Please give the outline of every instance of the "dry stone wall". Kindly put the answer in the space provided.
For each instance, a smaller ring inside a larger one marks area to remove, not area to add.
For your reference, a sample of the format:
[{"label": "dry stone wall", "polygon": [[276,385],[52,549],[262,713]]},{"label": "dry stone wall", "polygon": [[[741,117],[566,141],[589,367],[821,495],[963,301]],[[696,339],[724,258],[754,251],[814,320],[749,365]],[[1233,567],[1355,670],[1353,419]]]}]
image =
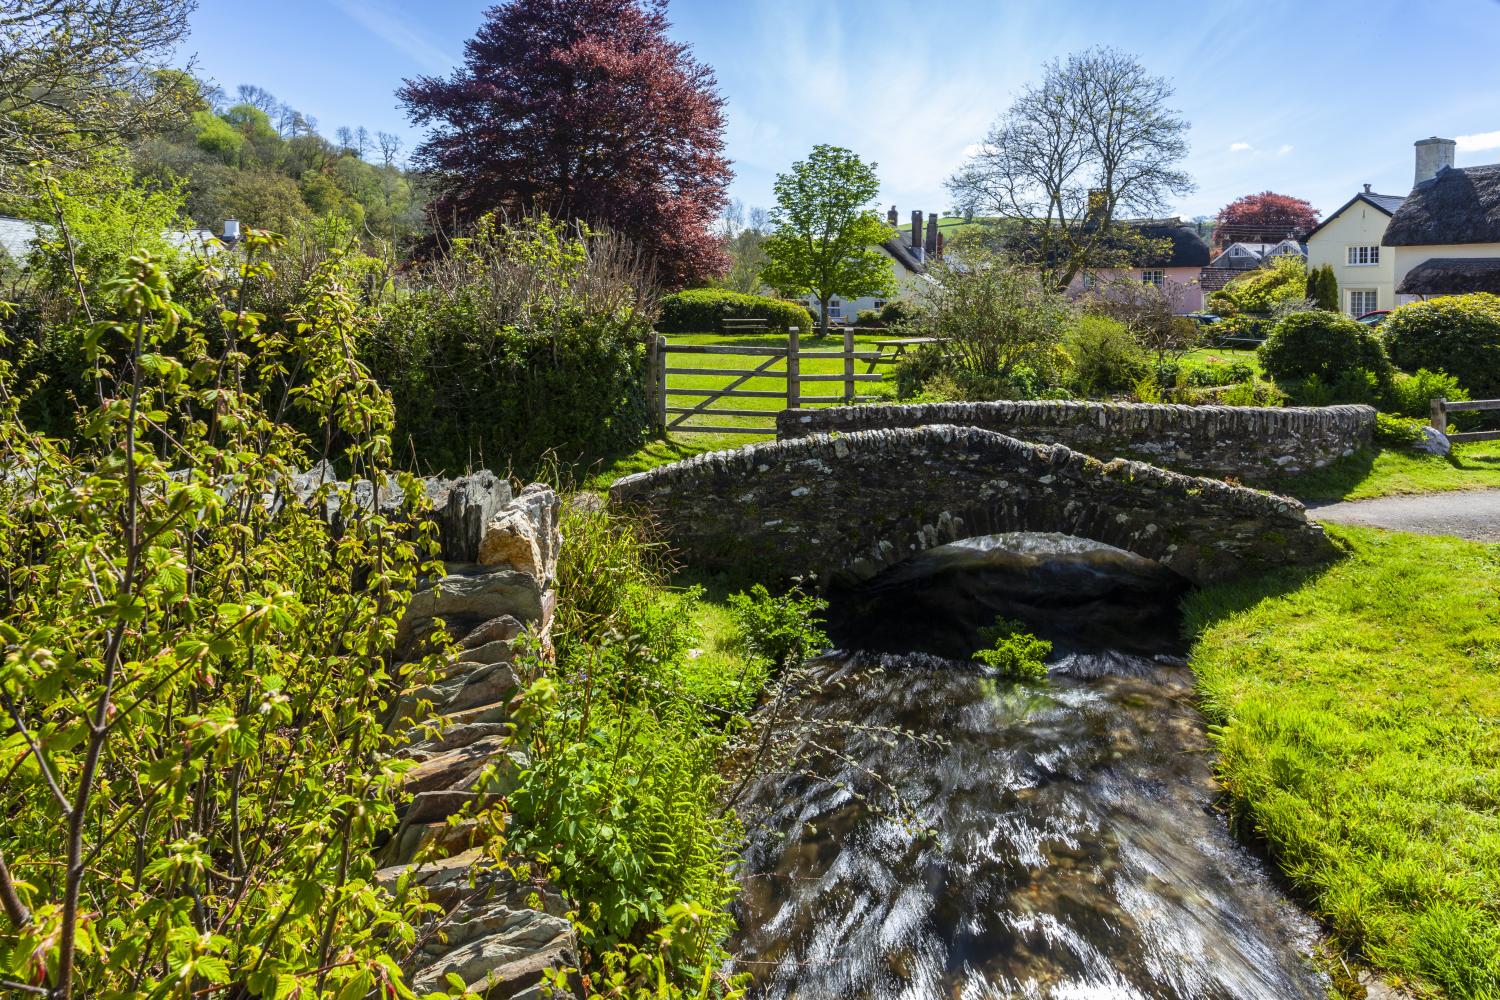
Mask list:
[{"label": "dry stone wall", "polygon": [[778,438],[790,439],[813,434],[934,425],[972,426],[1043,444],[1059,444],[1102,459],[1126,458],[1193,474],[1261,482],[1322,467],[1369,444],[1374,433],[1375,409],[1361,405],[1283,408],[1173,405],[1040,400],[969,403],[853,406],[783,411],[778,417]]},{"label": "dry stone wall", "polygon": [[[535,483],[514,494],[508,482],[485,470],[456,480],[432,479],[425,483],[447,570],[441,577],[420,582],[399,627],[396,677],[404,675],[399,660],[419,658],[440,621],[458,647],[432,683],[405,687],[395,698],[388,727],[408,740],[395,753],[415,763],[402,777],[411,799],[400,811],[400,825],[382,849],[376,881],[390,888],[408,874],[443,911],[421,930],[409,980],[418,995],[449,988],[445,976],[456,973],[472,991],[486,998],[540,998],[542,972],[549,967],[576,965],[576,940],[560,894],[545,887],[517,881],[487,862],[475,819],[448,824],[447,817],[485,806],[510,789],[521,762],[507,738],[511,702],[517,691],[516,659],[527,642],[549,651],[557,560],[561,544],[559,499],[552,489]],[[332,469],[321,465],[295,478],[292,493],[305,503],[320,484],[332,478]],[[377,501],[372,485],[356,483],[355,501],[369,506]],[[377,499],[394,511],[400,495],[391,484]],[[335,503],[324,513],[337,530],[340,515]],[[422,724],[441,720],[435,737]]]},{"label": "dry stone wall", "polygon": [[611,503],[643,508],[653,515],[677,553],[695,566],[745,572],[771,579],[812,578],[821,584],[861,582],[924,549],[970,537],[1016,531],[1058,532],[1100,541],[1158,561],[1193,582],[1206,583],[1287,564],[1311,563],[1331,556],[1331,544],[1295,500],[1125,460],[1105,462],[1062,446],[1033,444],[977,427],[942,425],[815,435],[703,455],[617,480],[610,488]]}]

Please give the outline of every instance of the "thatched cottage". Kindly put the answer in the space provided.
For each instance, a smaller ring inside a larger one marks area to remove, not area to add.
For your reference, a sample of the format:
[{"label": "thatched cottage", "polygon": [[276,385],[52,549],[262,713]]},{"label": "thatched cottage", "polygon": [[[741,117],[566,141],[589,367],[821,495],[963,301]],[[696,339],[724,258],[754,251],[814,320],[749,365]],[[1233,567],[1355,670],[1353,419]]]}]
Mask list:
[{"label": "thatched cottage", "polygon": [[1500,164],[1459,168],[1453,167],[1455,140],[1432,137],[1416,142],[1416,170],[1413,190],[1388,221],[1381,244],[1392,251],[1393,274],[1398,302],[1434,296],[1478,292],[1500,293]]}]

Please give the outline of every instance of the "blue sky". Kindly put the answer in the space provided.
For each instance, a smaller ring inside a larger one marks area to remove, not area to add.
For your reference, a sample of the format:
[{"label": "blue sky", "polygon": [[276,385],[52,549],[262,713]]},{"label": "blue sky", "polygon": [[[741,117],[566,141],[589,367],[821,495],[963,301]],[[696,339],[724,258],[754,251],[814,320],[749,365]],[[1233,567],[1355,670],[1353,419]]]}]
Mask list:
[{"label": "blue sky", "polygon": [[[750,205],[770,205],[773,178],[820,141],[849,147],[878,164],[883,203],[938,212],[949,206],[943,183],[1022,84],[1038,77],[1042,62],[1101,43],[1124,49],[1176,85],[1177,105],[1192,124],[1188,168],[1199,188],[1172,208],[1184,217],[1212,213],[1237,195],[1269,189],[1307,198],[1326,214],[1368,182],[1383,193],[1404,193],[1411,184],[1413,140],[1431,135],[1459,138],[1459,165],[1500,161],[1500,4],[1493,0],[1258,0],[1252,3],[1076,0],[673,0],[673,34],[715,69],[727,104],[727,146],[737,174],[730,193]],[[455,65],[488,4],[479,0],[202,0],[185,53],[195,53],[200,71],[227,89],[254,82],[315,119],[326,136],[341,124],[397,132],[413,144],[420,139],[392,97],[403,76],[443,73]]]}]

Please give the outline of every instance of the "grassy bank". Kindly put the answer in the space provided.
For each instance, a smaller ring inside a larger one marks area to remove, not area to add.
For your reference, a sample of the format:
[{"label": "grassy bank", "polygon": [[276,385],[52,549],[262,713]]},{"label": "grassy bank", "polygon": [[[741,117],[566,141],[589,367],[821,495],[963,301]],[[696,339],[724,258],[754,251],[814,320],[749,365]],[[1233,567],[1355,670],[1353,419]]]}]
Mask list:
[{"label": "grassy bank", "polygon": [[1275,484],[1276,491],[1307,501],[1357,500],[1396,495],[1500,488],[1500,441],[1455,446],[1451,455],[1446,457],[1421,454],[1404,449],[1366,448],[1323,469],[1293,477]]},{"label": "grassy bank", "polygon": [[1454,998],[1500,997],[1500,690],[1500,546],[1330,526],[1329,533],[1349,550],[1348,557],[1327,568],[1206,589],[1189,598],[1186,617],[1196,640],[1192,658],[1220,754],[1219,771],[1239,822],[1266,842],[1280,866],[1340,942],[1407,981],[1437,985]]}]

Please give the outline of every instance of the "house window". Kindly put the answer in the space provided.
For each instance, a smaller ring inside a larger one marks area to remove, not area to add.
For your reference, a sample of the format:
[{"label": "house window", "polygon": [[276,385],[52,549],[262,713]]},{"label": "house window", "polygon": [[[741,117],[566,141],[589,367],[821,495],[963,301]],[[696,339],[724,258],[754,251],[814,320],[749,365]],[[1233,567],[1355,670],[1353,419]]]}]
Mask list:
[{"label": "house window", "polygon": [[1378,307],[1377,289],[1349,289],[1349,315],[1356,317],[1375,311]]},{"label": "house window", "polygon": [[1085,289],[1091,289],[1095,287],[1097,283],[1097,278],[1093,273],[1085,272],[1082,276],[1082,287]]},{"label": "house window", "polygon": [[1368,246],[1347,246],[1347,265],[1352,266],[1378,265],[1380,261],[1380,245],[1372,245]]},{"label": "house window", "polygon": [[829,305],[829,315],[830,319],[838,319],[842,317],[842,305],[839,299],[835,298],[830,300]]},{"label": "house window", "polygon": [[1143,283],[1155,286],[1161,286],[1165,279],[1164,269],[1147,269],[1142,271],[1142,279]]},{"label": "house window", "polygon": [[885,299],[875,299],[873,302],[872,308],[878,310],[883,308],[887,304]]}]

